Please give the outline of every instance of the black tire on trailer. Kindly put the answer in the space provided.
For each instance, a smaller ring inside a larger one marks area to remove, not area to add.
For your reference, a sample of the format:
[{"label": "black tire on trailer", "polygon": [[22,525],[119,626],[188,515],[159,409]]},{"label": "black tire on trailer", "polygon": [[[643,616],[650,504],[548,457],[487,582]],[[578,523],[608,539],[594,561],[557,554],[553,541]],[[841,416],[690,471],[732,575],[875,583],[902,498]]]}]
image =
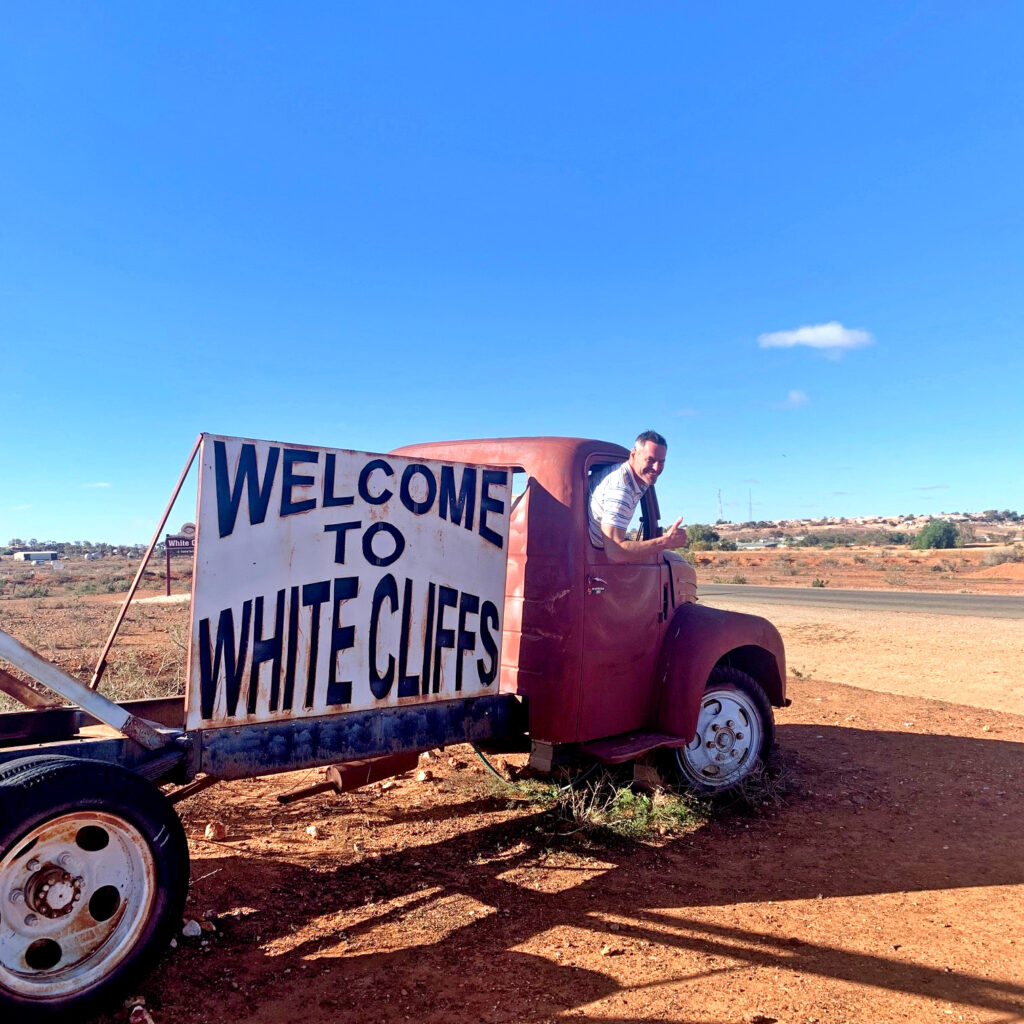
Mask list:
[{"label": "black tire on trailer", "polygon": [[72,760],[73,759],[62,755],[34,755],[14,759],[0,764],[0,786],[10,778],[38,765],[44,763]]},{"label": "black tire on trailer", "polygon": [[696,734],[688,745],[663,751],[661,767],[674,785],[702,795],[723,793],[740,786],[767,757],[774,740],[775,726],[771,705],[762,687],[752,676],[736,668],[719,666],[712,671],[702,696]]},{"label": "black tire on trailer", "polygon": [[90,760],[41,758],[0,780],[0,1018],[26,1024],[70,1018],[81,1020],[87,1011],[118,995],[152,968],[179,926],[189,880],[188,848],[182,824],[171,806],[155,786],[120,766]]}]

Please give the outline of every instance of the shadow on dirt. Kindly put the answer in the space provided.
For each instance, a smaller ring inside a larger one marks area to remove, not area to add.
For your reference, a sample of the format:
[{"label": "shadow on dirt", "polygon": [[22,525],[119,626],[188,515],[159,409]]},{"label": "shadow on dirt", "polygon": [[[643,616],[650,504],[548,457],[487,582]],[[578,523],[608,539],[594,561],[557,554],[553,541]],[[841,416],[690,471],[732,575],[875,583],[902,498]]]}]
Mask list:
[{"label": "shadow on dirt", "polygon": [[[563,870],[554,892],[529,886],[529,871],[547,872],[545,858],[557,841],[549,814],[530,812],[443,840],[336,867],[320,862],[314,867],[251,858],[240,872],[236,858],[205,858],[194,867],[196,903],[218,907],[223,933],[210,954],[183,948],[151,984],[172,1005],[176,975],[232,965],[241,972],[243,995],[224,995],[223,1018],[257,1022],[341,1020],[357,1006],[359,1020],[544,1020],[618,991],[642,989],[647,981],[624,986],[609,974],[560,964],[520,948],[567,927],[592,932],[592,946],[610,940],[608,920],[628,919],[629,941],[661,950],[693,952],[695,963],[726,960],[729,966],[783,968],[1007,1014],[1021,1013],[1024,986],[843,948],[840,943],[801,943],[773,933],[709,923],[702,907],[1024,883],[1024,837],[1012,798],[1024,791],[1024,745],[1010,742],[812,725],[780,726],[779,739],[792,791],[784,808],[758,816],[732,816],[658,848],[621,844],[593,849],[578,837],[562,841],[561,849],[592,857],[593,868]],[[689,983],[706,972],[666,969],[651,984]],[[295,925],[316,925],[315,939],[291,943]],[[394,819],[429,820],[435,812],[412,811]],[[357,918],[340,932],[330,919],[344,914]],[[474,811],[497,806],[493,800],[471,800]],[[318,979],[314,1006],[304,977]],[[239,917],[230,917],[237,907],[256,908]],[[373,950],[359,950],[372,934]]]}]

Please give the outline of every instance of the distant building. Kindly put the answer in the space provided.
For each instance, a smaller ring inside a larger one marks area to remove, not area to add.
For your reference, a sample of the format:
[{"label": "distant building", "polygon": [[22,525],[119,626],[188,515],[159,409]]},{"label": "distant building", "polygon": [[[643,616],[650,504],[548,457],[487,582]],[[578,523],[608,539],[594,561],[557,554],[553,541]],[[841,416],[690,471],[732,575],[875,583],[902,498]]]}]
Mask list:
[{"label": "distant building", "polygon": [[15,560],[30,562],[34,564],[53,562],[57,561],[59,556],[58,552],[52,551],[21,551],[14,554]]}]

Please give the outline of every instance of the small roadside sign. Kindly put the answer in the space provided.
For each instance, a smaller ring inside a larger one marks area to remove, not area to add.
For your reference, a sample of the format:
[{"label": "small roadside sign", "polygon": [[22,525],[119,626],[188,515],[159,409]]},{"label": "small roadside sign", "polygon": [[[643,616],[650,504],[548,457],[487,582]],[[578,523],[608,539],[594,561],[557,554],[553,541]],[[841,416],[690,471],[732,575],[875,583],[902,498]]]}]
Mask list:
[{"label": "small roadside sign", "polygon": [[194,552],[194,538],[191,536],[169,534],[165,536],[165,545],[168,557],[186,556],[191,557]]},{"label": "small roadside sign", "polygon": [[187,557],[192,558],[194,554],[194,535],[181,533],[179,534],[169,534],[165,535],[166,570],[165,574],[166,586],[166,594],[169,598],[171,592],[170,587],[171,573],[170,566],[172,557]]}]

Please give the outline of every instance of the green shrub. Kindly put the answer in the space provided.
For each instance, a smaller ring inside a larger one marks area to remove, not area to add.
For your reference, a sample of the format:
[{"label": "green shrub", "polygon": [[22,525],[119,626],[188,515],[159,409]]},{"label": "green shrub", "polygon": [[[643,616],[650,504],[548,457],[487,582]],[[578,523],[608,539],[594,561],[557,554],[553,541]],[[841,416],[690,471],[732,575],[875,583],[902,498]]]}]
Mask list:
[{"label": "green shrub", "polygon": [[959,532],[955,524],[945,520],[932,519],[916,534],[910,546],[915,549],[947,549],[962,545]]},{"label": "green shrub", "polygon": [[688,544],[691,550],[710,550],[720,539],[720,535],[712,528],[704,524],[697,523],[686,527]]}]

